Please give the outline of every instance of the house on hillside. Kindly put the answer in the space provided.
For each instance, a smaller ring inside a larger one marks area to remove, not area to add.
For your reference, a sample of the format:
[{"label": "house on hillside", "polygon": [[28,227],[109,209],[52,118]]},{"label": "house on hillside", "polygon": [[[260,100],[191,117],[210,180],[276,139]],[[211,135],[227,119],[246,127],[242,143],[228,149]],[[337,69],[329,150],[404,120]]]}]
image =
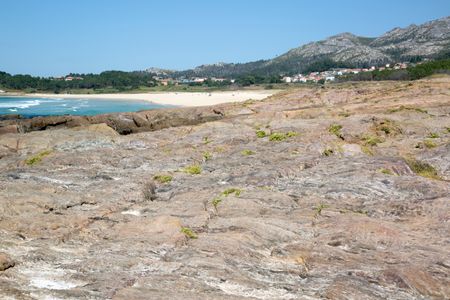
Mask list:
[{"label": "house on hillside", "polygon": [[282,81],[287,83],[291,83],[292,81],[292,77],[286,76],[282,78]]},{"label": "house on hillside", "polygon": [[213,77],[212,76],[211,81],[216,82],[222,82],[227,80],[224,78],[219,78]]},{"label": "house on hillside", "polygon": [[178,85],[178,82],[175,80],[171,78],[167,78],[165,79],[161,79],[158,81],[161,85],[166,86],[170,85],[168,84],[173,84]]},{"label": "house on hillside", "polygon": [[208,79],[206,78],[200,78],[196,77],[195,79],[194,77],[192,81],[195,83],[202,83]]},{"label": "house on hillside", "polygon": [[68,76],[67,78],[66,76],[64,80],[67,81],[79,80],[83,80],[83,78],[81,77],[76,77]]}]

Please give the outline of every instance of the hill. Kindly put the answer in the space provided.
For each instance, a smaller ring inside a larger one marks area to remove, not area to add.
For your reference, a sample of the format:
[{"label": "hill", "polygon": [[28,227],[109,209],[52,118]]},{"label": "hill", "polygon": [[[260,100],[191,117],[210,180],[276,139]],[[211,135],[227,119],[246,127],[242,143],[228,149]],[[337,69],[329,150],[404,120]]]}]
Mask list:
[{"label": "hill", "polygon": [[416,61],[428,58],[436,58],[450,51],[450,16],[418,25],[411,25],[405,28],[395,28],[376,38],[358,36],[351,33],[343,33],[332,36],[324,40],[310,43],[290,50],[284,54],[269,60],[262,60],[246,63],[221,63],[199,66],[193,69],[173,73],[174,76],[229,77],[247,74],[270,75],[285,73],[285,74],[306,72],[322,66],[351,67],[361,67],[401,61]]}]

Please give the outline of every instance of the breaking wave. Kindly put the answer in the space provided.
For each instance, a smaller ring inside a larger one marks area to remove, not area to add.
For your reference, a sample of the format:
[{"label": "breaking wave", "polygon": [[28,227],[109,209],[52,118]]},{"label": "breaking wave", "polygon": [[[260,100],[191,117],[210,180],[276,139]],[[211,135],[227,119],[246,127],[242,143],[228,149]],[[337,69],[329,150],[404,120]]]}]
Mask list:
[{"label": "breaking wave", "polygon": [[41,101],[39,100],[26,100],[28,101],[24,101],[18,102],[20,101],[8,102],[0,102],[0,108],[17,109],[25,109],[33,106],[37,106],[41,104]]}]

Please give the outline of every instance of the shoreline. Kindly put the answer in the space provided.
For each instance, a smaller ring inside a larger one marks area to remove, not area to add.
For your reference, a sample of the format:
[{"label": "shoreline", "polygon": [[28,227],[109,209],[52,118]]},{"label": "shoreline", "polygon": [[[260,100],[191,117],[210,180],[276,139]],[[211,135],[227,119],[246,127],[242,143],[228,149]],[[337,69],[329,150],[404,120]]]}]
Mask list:
[{"label": "shoreline", "polygon": [[50,98],[75,99],[116,100],[134,100],[151,102],[157,104],[175,106],[187,107],[206,106],[225,103],[240,102],[252,99],[253,100],[261,100],[277,93],[280,90],[256,90],[252,91],[238,90],[236,91],[200,92],[158,92],[127,94],[50,94],[44,93],[26,94],[6,93],[0,94],[0,96],[23,97]]}]

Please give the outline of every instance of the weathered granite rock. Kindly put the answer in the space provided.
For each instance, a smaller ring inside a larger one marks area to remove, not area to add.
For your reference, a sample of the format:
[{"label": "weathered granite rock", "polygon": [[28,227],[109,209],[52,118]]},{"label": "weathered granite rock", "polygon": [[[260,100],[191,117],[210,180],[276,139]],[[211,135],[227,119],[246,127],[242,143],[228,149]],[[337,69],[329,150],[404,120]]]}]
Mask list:
[{"label": "weathered granite rock", "polygon": [[0,136],[1,134],[14,133],[19,133],[19,126],[17,125],[5,125],[7,126],[0,127]]},{"label": "weathered granite rock", "polygon": [[342,146],[342,152],[344,156],[352,156],[359,155],[363,153],[360,145],[356,144],[345,144],[343,145]]},{"label": "weathered granite rock", "polygon": [[6,115],[0,115],[0,121],[7,120],[12,120],[21,119],[22,117],[20,115],[16,114],[8,114]]},{"label": "weathered granite rock", "polygon": [[[66,127],[70,128],[80,126],[86,126],[90,124],[106,124],[121,134],[127,134],[148,131],[160,130],[164,128],[199,124],[202,123],[222,119],[224,114],[223,109],[224,105],[219,105],[212,107],[190,107],[144,111],[129,113],[108,114],[93,116],[59,116],[37,117],[29,119],[12,119],[0,120],[0,134],[11,132],[13,128],[17,128],[16,132],[27,132]],[[233,108],[233,105],[228,106]]]},{"label": "weathered granite rock", "polygon": [[15,266],[15,262],[5,253],[0,252],[0,271],[4,271]]},{"label": "weathered granite rock", "polygon": [[[52,127],[43,119],[39,126],[50,130],[0,135],[0,251],[11,254],[20,263],[0,274],[0,298],[29,299],[330,299],[449,299],[448,277],[450,250],[448,246],[450,133],[450,81],[448,76],[409,83],[394,82],[358,83],[291,90],[261,101],[184,110],[180,109],[91,117],[65,123],[52,118]],[[344,140],[329,132],[331,124],[340,124]],[[415,148],[418,143],[429,139],[434,132],[433,147]],[[256,137],[257,129],[266,131],[267,137]],[[386,125],[393,126],[395,134],[386,134]],[[123,136],[116,133],[136,132]]]}]

